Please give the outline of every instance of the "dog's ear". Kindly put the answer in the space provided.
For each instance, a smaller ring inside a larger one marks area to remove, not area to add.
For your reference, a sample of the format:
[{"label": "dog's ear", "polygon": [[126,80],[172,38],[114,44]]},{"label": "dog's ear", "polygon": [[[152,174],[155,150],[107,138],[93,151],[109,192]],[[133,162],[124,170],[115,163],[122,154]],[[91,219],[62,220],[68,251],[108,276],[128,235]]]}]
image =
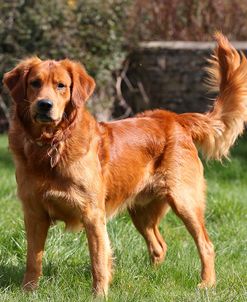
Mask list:
[{"label": "dog's ear", "polygon": [[84,104],[94,91],[95,86],[95,82],[93,78],[87,74],[87,73],[84,67],[79,63],[66,59],[59,62],[68,70],[72,80],[71,89],[71,100],[73,104],[77,107],[79,107]]},{"label": "dog's ear", "polygon": [[35,57],[32,58],[29,58],[22,61],[12,70],[4,74],[3,80],[3,84],[8,88],[12,97],[15,102],[19,102],[26,98],[26,79],[29,72],[32,67],[42,61],[39,58]]}]

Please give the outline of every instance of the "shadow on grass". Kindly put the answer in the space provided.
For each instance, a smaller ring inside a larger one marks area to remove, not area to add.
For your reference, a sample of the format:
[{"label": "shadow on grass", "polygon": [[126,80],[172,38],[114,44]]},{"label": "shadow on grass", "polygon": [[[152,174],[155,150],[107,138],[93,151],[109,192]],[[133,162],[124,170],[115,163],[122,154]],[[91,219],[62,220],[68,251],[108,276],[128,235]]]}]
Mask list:
[{"label": "shadow on grass", "polygon": [[207,162],[203,159],[203,163],[205,170],[205,175],[208,177],[219,177],[223,180],[229,181],[234,180],[236,180],[236,174],[238,174],[238,177],[244,177],[247,166],[247,135],[245,135],[237,141],[237,142],[231,149],[229,155],[229,162],[227,159],[223,159],[221,164],[221,162],[214,160],[212,160]]},{"label": "shadow on grass", "polygon": [[[55,264],[50,263],[43,266],[43,277],[45,278],[58,279],[62,275],[73,275],[79,279],[83,278],[89,282],[91,282],[91,268],[90,264],[79,265],[73,264],[74,265],[64,263],[65,271],[61,275],[61,267]],[[0,264],[0,290],[8,289],[12,289],[13,287],[17,287],[21,288],[21,286],[25,270],[25,266],[23,265],[17,266]]]},{"label": "shadow on grass", "polygon": [[243,137],[238,140],[235,146],[235,147],[232,148],[231,155],[233,157],[238,158],[245,162],[246,162],[247,156],[247,135],[246,133]]},{"label": "shadow on grass", "polygon": [[0,167],[4,169],[12,170],[14,169],[14,165],[12,160],[10,152],[7,147],[5,148],[0,148]]},{"label": "shadow on grass", "polygon": [[71,275],[78,276],[79,279],[83,276],[86,280],[91,280],[91,267],[90,263],[85,263],[81,264],[75,263],[65,263],[61,264],[63,267],[63,272],[61,275],[61,266],[51,262],[43,266],[43,276],[46,277],[57,278],[58,276],[65,275]]},{"label": "shadow on grass", "polygon": [[11,288],[14,286],[20,287],[24,273],[24,266],[20,265],[20,266],[7,265],[1,264],[0,267],[0,288],[2,289]]}]

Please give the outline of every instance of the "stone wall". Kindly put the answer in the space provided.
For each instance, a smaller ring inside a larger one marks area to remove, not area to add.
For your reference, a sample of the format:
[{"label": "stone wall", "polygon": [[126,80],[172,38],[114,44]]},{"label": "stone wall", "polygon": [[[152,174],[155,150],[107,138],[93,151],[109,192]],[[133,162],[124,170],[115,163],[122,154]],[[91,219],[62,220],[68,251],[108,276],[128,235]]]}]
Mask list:
[{"label": "stone wall", "polygon": [[[212,99],[216,96],[208,94],[204,84],[206,77],[206,73],[204,69],[207,64],[206,58],[209,58],[215,46],[214,42],[153,42],[141,43],[139,48],[133,51],[126,60],[125,64],[126,74],[122,71],[122,79],[121,88],[123,97],[129,107],[129,111],[132,114],[148,109],[163,108],[180,113],[185,112],[205,112],[212,104]],[[115,117],[123,115],[126,109],[124,102],[115,101],[114,114]],[[241,49],[247,49],[247,43],[243,42],[233,43],[236,48]]]}]

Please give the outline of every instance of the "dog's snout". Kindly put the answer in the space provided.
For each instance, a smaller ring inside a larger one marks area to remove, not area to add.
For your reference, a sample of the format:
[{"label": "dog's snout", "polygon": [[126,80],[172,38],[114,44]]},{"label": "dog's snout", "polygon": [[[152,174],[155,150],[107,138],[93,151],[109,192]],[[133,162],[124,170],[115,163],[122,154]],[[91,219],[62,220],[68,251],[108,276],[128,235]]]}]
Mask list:
[{"label": "dog's snout", "polygon": [[49,112],[47,111],[51,110],[52,106],[53,106],[53,102],[51,100],[47,99],[42,99],[38,101],[37,104],[37,108],[39,112]]}]

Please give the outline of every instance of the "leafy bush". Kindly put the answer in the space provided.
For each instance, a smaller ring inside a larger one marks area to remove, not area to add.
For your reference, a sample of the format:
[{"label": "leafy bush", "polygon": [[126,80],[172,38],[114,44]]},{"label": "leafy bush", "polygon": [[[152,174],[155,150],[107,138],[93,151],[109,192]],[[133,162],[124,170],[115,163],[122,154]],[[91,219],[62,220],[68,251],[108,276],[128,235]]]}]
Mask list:
[{"label": "leafy bush", "polygon": [[[96,104],[95,100],[92,107],[99,112],[111,104],[111,79],[112,71],[118,67],[118,64],[123,56],[122,46],[124,39],[123,35],[126,18],[126,8],[128,4],[129,0],[72,0],[68,1],[64,0],[53,0],[49,1],[43,0],[38,1],[32,0],[13,0],[0,3],[1,16],[0,25],[0,75],[9,70],[23,57],[35,54],[44,59],[48,58],[61,59],[66,57],[83,62],[91,75],[96,78],[98,86],[97,92],[100,97],[101,104]],[[5,93],[3,95],[5,102],[7,101]]]}]

